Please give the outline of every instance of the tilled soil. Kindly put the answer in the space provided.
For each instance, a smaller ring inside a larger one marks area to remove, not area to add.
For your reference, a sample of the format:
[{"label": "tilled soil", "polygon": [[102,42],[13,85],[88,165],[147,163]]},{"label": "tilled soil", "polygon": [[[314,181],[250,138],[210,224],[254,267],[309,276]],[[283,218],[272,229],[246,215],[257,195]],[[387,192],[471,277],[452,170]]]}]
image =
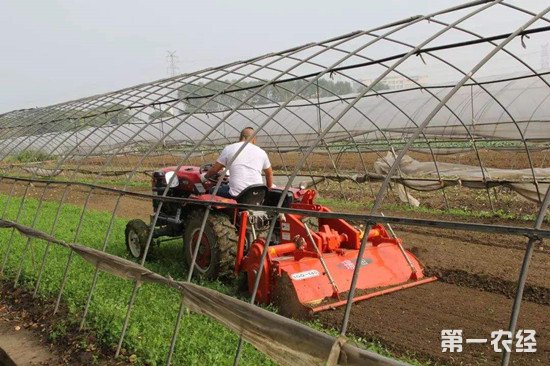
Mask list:
[{"label": "tilled soil", "polygon": [[[532,149],[529,157],[523,149],[516,150],[497,150],[479,149],[477,153],[473,150],[445,155],[436,155],[437,161],[477,166],[481,165],[487,167],[520,169],[529,168],[531,163],[536,167],[545,166],[548,162],[548,149],[536,150]],[[91,157],[66,162],[66,165],[77,166],[88,166],[131,167],[139,166],[146,168],[156,169],[160,166],[177,165],[182,163],[183,155],[171,154],[152,155],[145,158],[142,153],[115,156]],[[386,156],[387,151],[360,152],[350,150],[330,154],[339,170],[371,168],[376,160]],[[269,152],[271,163],[276,169],[295,166],[304,154],[295,152],[279,153]],[[331,170],[333,166],[326,151],[320,151],[312,154],[308,157],[307,165],[313,169]],[[198,165],[214,161],[218,154],[211,153],[187,159],[186,163]],[[426,152],[417,152],[411,151],[408,155],[420,161],[433,161],[431,154]],[[505,158],[502,152],[505,151]]]},{"label": "tilled soil", "polygon": [[[87,181],[116,180],[121,184],[138,182],[145,183],[150,182],[150,173],[164,166],[185,164],[198,165],[214,162],[217,157],[216,152],[184,159],[185,154],[175,152],[151,155],[146,157],[141,153],[112,156],[108,155],[59,161],[55,160],[29,163],[0,162],[0,173],[19,176],[32,176],[29,167],[59,170],[58,179],[69,181]],[[459,186],[453,186],[437,191],[414,191],[406,189],[426,207],[444,209],[448,207],[474,210],[511,212],[520,215],[537,213],[537,203],[525,200],[505,186],[486,189],[469,189]],[[548,166],[548,149],[533,149],[528,156],[524,150],[496,150],[480,149],[451,154],[431,156],[431,154],[411,151],[409,155],[420,162],[430,162],[434,159],[441,162],[506,169],[526,169],[530,167],[543,168]],[[344,177],[356,175],[360,177],[368,172],[373,173],[373,163],[386,155],[385,151],[358,152],[346,150],[339,153],[316,152],[311,154],[299,174],[327,175]],[[382,182],[369,180],[363,185],[348,180],[328,179],[314,185],[324,197],[341,198],[366,203],[374,200]],[[303,157],[303,153],[289,152],[280,154],[272,152],[269,157],[276,172],[289,172]],[[385,199],[385,203],[400,203],[395,191],[391,189]]]},{"label": "tilled soil", "polygon": [[[427,267],[424,273],[429,276],[436,276],[440,282],[447,283],[463,287],[468,287],[498,294],[501,294],[509,298],[514,298],[516,292],[517,284],[515,281],[509,281],[493,276],[482,274],[474,274],[461,270],[454,269],[437,268]],[[550,305],[550,289],[546,287],[538,286],[527,283],[524,289],[523,300],[543,305]]]},{"label": "tilled soil", "polygon": [[[456,270],[461,270],[471,274],[483,274],[509,281],[517,281],[527,242],[526,238],[482,233],[475,233],[477,241],[470,241],[468,237],[463,237],[460,233],[454,236],[446,230],[427,230],[422,234],[408,231],[396,230],[396,233],[417,256],[425,266],[443,269]],[[530,284],[546,287],[550,287],[550,280],[547,274],[550,269],[550,250],[537,250],[533,255],[531,262],[528,280]],[[517,242],[518,246],[512,246]]]},{"label": "tilled soil", "polygon": [[[458,230],[396,226],[395,230],[397,234],[427,268],[427,272],[441,276],[441,281],[401,291],[359,303],[354,305],[350,320],[349,332],[366,339],[378,341],[399,354],[412,354],[421,360],[430,360],[448,364],[498,364],[501,353],[494,353],[489,343],[485,345],[465,344],[462,353],[445,353],[441,351],[440,334],[442,329],[463,329],[465,338],[489,338],[492,331],[507,328],[518,274],[522,262],[527,239],[522,237],[458,231]],[[537,352],[533,354],[513,353],[512,364],[521,365],[550,364],[550,312],[549,304],[550,282],[548,275],[550,269],[549,252],[547,247],[540,245],[535,250],[528,273],[527,285],[518,328],[537,330]],[[147,218],[151,210],[150,202],[146,200],[124,197],[118,208],[117,215],[128,218]],[[115,206],[117,194],[101,192],[95,190],[88,203],[88,209],[111,211]],[[318,314],[318,318],[324,325],[339,328],[343,314],[342,308]],[[89,190],[79,187],[70,187],[66,202],[83,206]],[[533,224],[492,218],[477,221],[507,225],[524,226]],[[62,188],[47,189],[45,198],[52,201],[58,201],[64,192]],[[38,186],[32,186],[28,195],[39,199],[43,189]],[[0,182],[0,192],[10,193],[12,183]],[[454,218],[431,215],[433,219],[442,220]],[[430,218],[430,214],[413,214],[420,218]],[[14,194],[23,195],[23,187],[18,187]],[[410,216],[411,213],[391,212],[400,216]]]},{"label": "tilled soil", "polygon": [[[354,304],[350,317],[349,332],[365,339],[378,341],[397,353],[411,354],[420,359],[428,359],[446,364],[485,365],[497,365],[502,354],[493,352],[490,343],[491,332],[501,329],[507,329],[512,301],[500,295],[439,282],[427,284]],[[510,356],[513,365],[550,365],[550,319],[547,306],[524,302],[520,319],[518,325],[519,329],[535,329],[537,333],[537,352],[533,354],[525,354],[515,353]],[[443,329],[462,329],[464,338],[488,338],[489,342],[485,345],[463,344],[463,353],[442,353],[440,335]],[[341,308],[336,310],[321,312],[318,317],[322,324],[339,328],[345,311]]]}]

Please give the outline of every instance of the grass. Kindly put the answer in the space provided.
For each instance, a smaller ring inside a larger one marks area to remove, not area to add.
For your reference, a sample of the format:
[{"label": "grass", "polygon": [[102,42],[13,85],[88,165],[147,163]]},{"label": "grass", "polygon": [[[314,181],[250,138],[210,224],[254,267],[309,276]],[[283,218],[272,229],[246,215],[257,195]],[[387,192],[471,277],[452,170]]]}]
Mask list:
[{"label": "grass", "polygon": [[16,154],[18,155],[13,156],[10,160],[17,162],[24,163],[37,162],[50,160],[53,158],[48,154],[38,150],[32,150],[26,149]]},{"label": "grass", "polygon": [[[347,150],[352,151],[362,150],[369,151],[377,150],[387,151],[391,146],[398,150],[408,143],[408,140],[398,139],[391,139],[389,140],[374,140],[363,143],[337,142],[328,145],[329,148],[335,151]],[[471,149],[474,145],[472,141],[468,140],[443,140],[431,139],[428,141],[418,139],[411,144],[411,149],[419,148],[424,149],[429,148],[436,149],[440,148],[449,149],[453,148],[462,149]],[[481,139],[475,141],[475,146],[479,149],[498,149],[502,148],[507,149],[521,149],[525,148],[524,142],[515,140]],[[549,145],[546,144],[527,142],[528,146],[540,147]]]},{"label": "grass", "polygon": [[[141,287],[131,316],[124,347],[128,350],[139,350],[137,362],[153,365],[164,363],[179,306],[179,294],[161,285],[146,284]],[[227,355],[234,354],[238,338],[230,331],[205,316],[191,314],[183,319],[173,363],[177,365],[232,365],[232,357]],[[87,324],[96,331],[105,345],[113,347],[118,341],[133,283],[101,272],[87,319]],[[70,312],[71,321],[78,321],[91,285],[93,267],[79,257],[74,256],[63,298]],[[40,290],[40,296],[53,299],[57,295],[67,260],[68,250],[52,245]],[[111,215],[104,212],[87,211],[83,218],[83,224],[76,241],[95,248],[101,248]],[[181,242],[166,243],[162,251],[156,251],[154,260],[148,262],[146,266],[157,273],[183,279],[183,269],[181,263]],[[74,242],[82,208],[64,204],[55,236],[66,241]],[[45,242],[33,240],[34,256],[28,255],[24,260],[24,285],[34,287],[40,260],[45,250]],[[126,220],[116,219],[108,245],[108,252],[120,256],[125,256],[124,231]],[[15,277],[27,239],[16,233],[6,269],[7,277]],[[49,233],[59,204],[45,201],[41,210],[36,227]],[[243,365],[273,365],[269,359],[246,344],[243,353]],[[37,200],[26,198],[19,222],[30,226],[39,206]],[[12,198],[5,218],[15,220],[21,199]],[[9,230],[1,230],[0,235],[3,251],[11,234]],[[213,283],[207,285],[225,292],[230,290],[219,284]],[[0,196],[0,209],[4,208],[7,202],[7,196]],[[64,325],[60,324],[54,337],[63,334]]]},{"label": "grass", "polygon": [[[158,365],[165,362],[179,306],[179,295],[171,289],[156,284],[144,284],[140,290],[133,308],[123,348],[127,350],[126,355],[136,352],[137,358],[132,360],[138,364]],[[229,330],[204,316],[191,313],[183,318],[173,361],[173,365],[231,365],[238,338]],[[96,331],[103,345],[114,348],[118,341],[133,283],[101,272],[87,318],[87,326]],[[70,242],[78,242],[97,249],[102,247],[112,213],[88,210],[82,215],[82,208],[66,203],[61,209],[59,222],[53,233],[57,238]],[[91,284],[94,267],[75,255],[71,264],[63,298],[69,309],[67,324],[59,324],[51,335],[52,339],[63,335],[68,325],[79,321]],[[17,221],[22,224],[32,226],[34,215],[39,214],[35,227],[46,232],[51,232],[54,219],[59,209],[59,203],[44,201],[39,211],[39,201],[28,197],[22,202],[21,198],[0,195],[0,212],[6,212],[4,218]],[[153,249],[145,265],[150,269],[165,276],[169,275],[175,278],[185,278],[182,264],[181,241],[163,243],[162,249]],[[48,257],[46,270],[43,275],[39,295],[45,298],[56,298],[67,261],[68,250],[52,244]],[[24,269],[21,284],[30,288],[34,287],[46,243],[39,240],[32,240],[32,254],[23,257]],[[114,218],[112,234],[108,239],[107,252],[123,257],[127,256],[123,238],[126,219]],[[27,239],[15,232],[5,272],[8,278],[13,278],[19,266]],[[249,345],[244,345],[241,365],[273,365],[272,361]],[[233,288],[217,282],[210,282],[203,285],[227,294],[235,295]],[[11,230],[0,230],[0,242],[4,259],[6,245],[11,235]],[[380,345],[369,343],[368,348],[374,351],[391,357],[392,355]],[[407,362],[423,365],[410,358],[404,358]],[[21,203],[23,207],[20,217],[16,219]],[[359,338],[356,343],[366,345]],[[81,215],[83,224],[79,227]]]},{"label": "grass", "polygon": [[[78,183],[84,183],[107,187],[126,187],[147,188],[151,189],[151,182],[149,179],[145,180],[136,180],[128,181],[126,178],[118,180],[110,179],[81,178],[78,178]],[[17,179],[18,178],[29,178],[33,179],[33,182],[39,182],[41,181],[40,177],[36,177],[31,174],[26,176],[22,175],[11,175],[7,174],[3,175],[3,179],[9,180],[11,178]],[[66,177],[53,176],[51,177],[43,178],[42,181],[51,181],[60,182],[60,184],[64,184],[61,182],[68,182]]]}]

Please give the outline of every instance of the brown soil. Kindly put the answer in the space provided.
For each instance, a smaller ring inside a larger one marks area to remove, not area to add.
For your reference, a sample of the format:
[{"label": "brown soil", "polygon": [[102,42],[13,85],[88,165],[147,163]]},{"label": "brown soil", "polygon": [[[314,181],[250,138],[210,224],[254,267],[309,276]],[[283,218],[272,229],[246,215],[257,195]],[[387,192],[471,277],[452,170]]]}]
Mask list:
[{"label": "brown soil", "polygon": [[[518,274],[522,261],[527,238],[520,237],[430,228],[415,228],[399,225],[393,228],[404,242],[419,258],[429,272],[441,276],[439,281],[355,304],[352,311],[349,332],[369,340],[376,340],[399,354],[413,354],[421,360],[432,360],[448,364],[498,364],[501,354],[494,353],[489,345],[465,344],[463,353],[441,353],[440,335],[441,329],[463,329],[465,338],[490,338],[491,331],[507,328]],[[537,354],[514,353],[511,358],[514,365],[550,364],[550,280],[548,276],[550,265],[548,247],[540,246],[535,250],[528,273],[527,285],[518,328],[537,330]],[[147,219],[151,209],[150,201],[123,196],[116,214],[121,217]],[[487,204],[468,190],[446,190],[454,207],[468,206],[487,210]],[[88,203],[88,209],[112,211],[119,195],[95,190]],[[516,160],[509,158],[498,160],[494,153],[483,155],[491,162],[488,166],[504,167],[505,160],[512,161],[516,168],[525,168],[526,161],[525,154],[516,153]],[[505,210],[510,207],[531,214],[536,212],[536,205],[514,199],[503,200],[497,208]],[[318,318],[324,325],[340,328],[343,309],[318,314]],[[82,206],[86,200],[88,188],[70,187],[66,202]],[[488,218],[475,221],[502,225],[533,226],[532,222]],[[472,219],[414,212],[416,218],[463,221]],[[427,207],[442,207],[441,194],[433,192],[424,196]],[[63,193],[63,188],[48,188],[45,196],[47,200],[58,201]],[[460,156],[442,157],[441,160],[453,159],[471,165],[476,156],[468,153]],[[29,196],[40,198],[43,190],[38,184],[29,189]],[[0,183],[0,192],[9,193],[13,184],[5,180]],[[533,157],[537,164],[544,164],[547,153],[537,152]],[[411,212],[385,212],[399,216],[411,216]],[[321,187],[327,192],[333,191],[337,183]],[[24,186],[18,185],[14,194],[23,195]],[[355,189],[348,191],[351,198],[362,193]],[[127,157],[124,164],[132,164],[135,157]],[[353,162],[342,159],[351,168]],[[311,160],[321,164],[321,157]],[[100,165],[104,161],[98,160],[96,164]]]},{"label": "brown soil", "polygon": [[[431,276],[436,276],[439,281],[464,287],[468,287],[498,294],[501,294],[511,299],[515,296],[517,285],[516,281],[510,281],[484,274],[474,274],[461,270],[456,270],[441,268],[432,268],[428,267],[425,271],[426,275]],[[526,284],[523,295],[523,300],[536,303],[543,305],[550,305],[550,288]]]},{"label": "brown soil", "polygon": [[[64,161],[59,167],[57,160],[26,164],[36,167],[63,170],[56,178],[68,181],[116,181],[122,184],[139,182],[148,184],[151,172],[164,166],[184,164],[197,165],[214,162],[218,154],[212,153],[192,157],[184,161],[180,153],[171,154],[167,153],[156,154],[146,157],[140,154],[129,154],[114,156],[98,156]],[[443,209],[447,207],[486,211],[499,210],[516,214],[536,214],[538,205],[522,198],[504,186],[488,189],[470,189],[458,186],[453,186],[434,192],[410,191],[414,197],[419,199],[424,207]],[[486,150],[482,149],[477,152],[473,151],[447,155],[436,155],[436,161],[478,166],[486,167],[508,169],[527,169],[532,165],[537,168],[548,166],[549,150],[532,150],[529,157],[523,150],[504,151]],[[299,174],[329,175],[334,176],[338,174],[345,176],[356,174],[361,176],[367,172],[373,172],[373,163],[378,159],[385,156],[386,152],[380,151],[358,153],[354,152],[332,153],[318,151],[310,155]],[[336,198],[365,203],[372,202],[381,182],[371,181],[361,185],[350,181],[337,182],[332,179],[315,185],[322,197]],[[304,155],[296,152],[270,153],[270,158],[276,172],[287,172],[299,162]],[[25,164],[20,163],[0,162],[0,173],[30,177],[30,172],[23,169]],[[432,161],[432,155],[428,153],[410,152],[410,156],[420,161]],[[396,193],[390,189],[383,204],[399,203]],[[117,171],[121,175],[112,175]]]},{"label": "brown soil", "polygon": [[[61,362],[54,350],[50,350],[49,347],[41,342],[40,336],[31,330],[21,327],[21,321],[18,315],[7,311],[6,306],[0,306],[0,365],[5,366],[28,365],[48,365],[60,364]],[[31,327],[37,324],[33,323]]]},{"label": "brown soil", "polygon": [[[32,298],[32,294],[19,288],[15,289],[5,281],[0,281],[0,345],[14,361],[18,361],[17,365],[99,365],[112,366],[131,365],[127,356],[122,356],[115,360],[113,351],[100,346],[95,334],[89,330],[79,331],[77,324],[73,324],[68,321],[68,310],[63,304],[55,315],[53,315],[54,303],[38,298]],[[4,330],[9,331],[3,339]]]},{"label": "brown soil", "polygon": [[[447,364],[488,365],[497,365],[501,354],[494,353],[489,343],[485,345],[464,344],[463,353],[441,353],[440,333],[444,329],[462,329],[464,338],[490,338],[491,331],[507,329],[512,302],[500,295],[439,282],[435,282],[355,304],[352,308],[348,332],[366,339],[379,342],[397,353],[410,354],[420,359],[428,359]],[[537,333],[537,352],[533,354],[514,353],[511,358],[513,365],[548,365],[550,361],[550,319],[547,306],[524,302],[522,308],[522,312],[518,325],[519,329],[535,329]],[[344,310],[340,309],[319,313],[318,318],[323,324],[339,328],[341,324]]]},{"label": "brown soil", "polygon": [[[453,237],[453,230],[440,230],[439,234],[435,231],[426,230],[425,235],[396,230],[396,234],[403,239],[407,246],[412,247],[421,261],[425,266],[450,270],[462,270],[471,274],[488,274],[494,277],[509,281],[516,281],[523,258],[527,239],[519,237],[513,237],[484,233],[475,233],[477,241],[471,241],[467,235],[464,237],[458,233]],[[529,283],[550,288],[550,281],[546,271],[550,269],[549,258],[550,260],[550,251],[537,251],[532,258],[529,275]],[[515,240],[523,243],[523,249],[516,247],[503,248],[503,244]],[[494,241],[498,246],[491,245]]]},{"label": "brown soil", "polygon": [[[477,166],[481,165],[488,167],[515,169],[530,168],[529,157],[524,150],[518,150],[504,151],[507,158],[503,159],[503,150],[493,150],[481,149],[477,152],[471,151],[446,155],[436,155],[437,161]],[[83,159],[65,161],[65,165],[78,166],[106,166],[110,168],[123,167],[138,167],[138,169],[157,169],[161,166],[182,164],[183,155],[179,153],[169,154],[159,153],[144,158],[142,154],[130,154],[115,156],[96,156]],[[375,160],[386,155],[386,151],[360,152],[349,150],[340,153],[334,152],[330,153],[335,165],[328,159],[328,152],[320,150],[308,157],[306,164],[308,168],[333,171],[335,166],[340,170],[355,170],[364,171],[366,166],[370,171]],[[292,152],[280,153],[270,152],[269,156],[274,168],[294,167],[303,156],[302,153]],[[531,150],[530,155],[531,161],[534,167],[548,166],[548,150]],[[199,156],[195,156],[188,159],[184,164],[201,164],[214,162],[218,153],[209,153]],[[408,154],[419,161],[433,161],[431,153],[413,151]]]}]

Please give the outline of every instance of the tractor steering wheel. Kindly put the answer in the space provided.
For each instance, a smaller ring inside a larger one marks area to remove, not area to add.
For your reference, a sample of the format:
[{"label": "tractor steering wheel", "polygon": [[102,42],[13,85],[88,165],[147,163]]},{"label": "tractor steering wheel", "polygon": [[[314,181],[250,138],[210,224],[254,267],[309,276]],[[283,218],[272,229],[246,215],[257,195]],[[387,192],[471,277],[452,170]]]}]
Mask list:
[{"label": "tractor steering wheel", "polygon": [[[214,165],[209,163],[208,164],[204,164],[200,166],[199,171],[201,173],[205,173],[209,171],[209,169]],[[216,184],[219,178],[219,173],[207,178],[208,181]]]},{"label": "tractor steering wheel", "polygon": [[200,165],[199,170],[200,173],[204,173],[208,171],[213,165],[214,164],[209,163],[208,164],[204,164]]}]

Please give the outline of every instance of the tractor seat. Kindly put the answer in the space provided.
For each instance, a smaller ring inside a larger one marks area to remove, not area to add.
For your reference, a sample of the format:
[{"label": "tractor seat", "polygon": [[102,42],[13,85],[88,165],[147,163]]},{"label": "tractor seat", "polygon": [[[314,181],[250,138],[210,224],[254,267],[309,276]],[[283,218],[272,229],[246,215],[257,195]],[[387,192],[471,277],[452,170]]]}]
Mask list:
[{"label": "tractor seat", "polygon": [[[283,193],[283,190],[281,189],[276,188],[269,191],[267,193],[266,197],[264,201],[264,205],[269,206],[273,206],[273,207],[277,206],[280,199]],[[283,201],[282,207],[286,208],[290,208],[292,203],[293,203],[294,199],[293,193],[289,191],[287,191],[285,197]]]},{"label": "tractor seat", "polygon": [[243,190],[235,199],[238,203],[252,205],[262,205],[268,190],[266,186],[262,184],[255,184],[257,185],[252,185]]}]

